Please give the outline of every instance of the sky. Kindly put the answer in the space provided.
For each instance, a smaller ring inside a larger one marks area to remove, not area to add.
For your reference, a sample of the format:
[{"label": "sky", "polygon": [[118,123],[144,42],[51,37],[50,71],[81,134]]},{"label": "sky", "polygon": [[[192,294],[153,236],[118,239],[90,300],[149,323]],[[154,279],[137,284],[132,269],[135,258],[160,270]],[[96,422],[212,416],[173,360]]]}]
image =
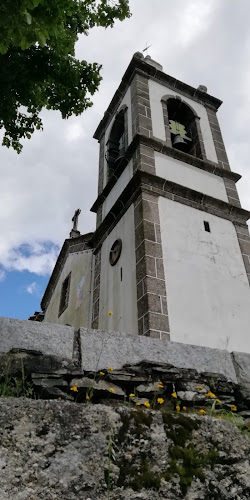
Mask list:
[{"label": "sky", "polygon": [[224,101],[218,115],[232,170],[243,176],[237,185],[243,208],[250,210],[250,170],[249,166],[250,140],[249,136],[250,124],[250,0],[162,0],[130,0],[132,17],[122,22],[117,21],[113,29],[93,28],[87,37],[82,35],[76,45],[76,56],[81,59],[102,64],[102,80],[99,90],[93,98],[93,106],[80,116],[62,120],[59,112],[45,111],[41,113],[45,130],[35,132],[30,140],[23,140],[23,152],[19,155],[10,149],[0,146],[0,231],[0,316],[27,319],[36,310],[40,310],[40,303],[58,254],[65,238],[69,237],[72,224],[71,220],[75,210],[80,207],[79,228],[82,234],[95,230],[95,215],[89,211],[97,196],[98,164],[98,142],[93,139],[93,135],[134,53],[143,50],[147,44],[151,46],[147,54],[163,65],[164,72],[196,88],[200,84],[208,86],[208,93]]}]

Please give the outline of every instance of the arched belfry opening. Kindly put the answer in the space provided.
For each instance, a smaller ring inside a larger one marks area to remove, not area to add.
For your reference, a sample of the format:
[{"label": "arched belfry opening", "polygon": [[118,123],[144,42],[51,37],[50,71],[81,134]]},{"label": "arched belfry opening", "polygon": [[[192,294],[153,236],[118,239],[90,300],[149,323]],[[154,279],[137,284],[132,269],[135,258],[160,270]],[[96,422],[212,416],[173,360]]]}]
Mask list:
[{"label": "arched belfry opening", "polygon": [[168,97],[163,99],[165,106],[165,118],[167,118],[167,124],[166,131],[169,144],[175,149],[182,151],[198,158],[205,159],[205,151],[200,127],[199,118],[194,110],[179,97]]},{"label": "arched belfry opening", "polygon": [[109,138],[107,144],[106,158],[108,166],[108,178],[110,178],[113,173],[124,155],[127,144],[127,135],[126,130],[127,126],[126,121],[126,115],[127,107],[125,107],[120,110],[116,116],[112,127],[110,133]]}]

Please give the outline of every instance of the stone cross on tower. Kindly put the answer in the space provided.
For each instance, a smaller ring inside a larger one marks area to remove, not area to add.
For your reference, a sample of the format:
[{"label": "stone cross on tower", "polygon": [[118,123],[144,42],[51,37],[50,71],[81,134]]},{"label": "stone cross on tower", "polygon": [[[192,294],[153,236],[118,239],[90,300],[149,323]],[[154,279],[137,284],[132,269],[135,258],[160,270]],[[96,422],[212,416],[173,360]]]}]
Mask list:
[{"label": "stone cross on tower", "polygon": [[81,210],[79,209],[77,209],[74,214],[73,219],[72,217],[73,227],[70,233],[70,238],[74,238],[80,236],[80,231],[77,229],[78,225],[78,218],[81,212]]}]

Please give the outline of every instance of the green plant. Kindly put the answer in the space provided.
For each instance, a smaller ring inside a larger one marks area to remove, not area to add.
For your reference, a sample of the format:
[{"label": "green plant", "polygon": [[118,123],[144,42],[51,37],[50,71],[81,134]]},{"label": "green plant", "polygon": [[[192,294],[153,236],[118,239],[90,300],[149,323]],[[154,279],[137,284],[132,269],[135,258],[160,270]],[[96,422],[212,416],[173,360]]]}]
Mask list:
[{"label": "green plant", "polygon": [[3,376],[0,379],[0,397],[26,397],[30,398],[33,397],[33,386],[31,382],[26,378],[24,370],[24,364],[22,359],[20,359],[21,367],[21,377],[15,376],[10,376],[10,370],[12,359],[9,355]]},{"label": "green plant", "polygon": [[111,484],[110,480],[111,472],[111,467],[112,461],[115,461],[116,459],[115,448],[115,444],[113,440],[112,433],[110,432],[108,436],[108,468],[106,482],[107,480],[108,496],[108,500],[109,500],[110,496]]}]

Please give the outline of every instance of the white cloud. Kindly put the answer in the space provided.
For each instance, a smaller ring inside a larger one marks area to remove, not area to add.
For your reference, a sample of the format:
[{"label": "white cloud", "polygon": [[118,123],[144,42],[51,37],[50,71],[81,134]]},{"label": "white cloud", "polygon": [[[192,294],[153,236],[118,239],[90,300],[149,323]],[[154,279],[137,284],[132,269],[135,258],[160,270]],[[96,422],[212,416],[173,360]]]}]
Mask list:
[{"label": "white cloud", "polygon": [[27,293],[28,293],[32,295],[34,295],[37,291],[38,289],[37,284],[36,282],[32,282],[31,284],[26,286],[26,289]]},{"label": "white cloud", "polygon": [[206,0],[206,2],[202,2],[199,0],[193,0],[185,3],[179,16],[179,34],[178,39],[180,44],[185,47],[196,40],[204,31],[208,31],[211,25],[213,18],[215,7],[217,0]]},{"label": "white cloud", "polygon": [[53,269],[58,253],[58,246],[53,246],[48,249],[46,245],[43,246],[41,243],[35,242],[32,246],[32,244],[25,245],[25,250],[21,247],[17,249],[11,249],[2,259],[2,263],[7,271],[28,271],[40,275],[49,275]]}]

